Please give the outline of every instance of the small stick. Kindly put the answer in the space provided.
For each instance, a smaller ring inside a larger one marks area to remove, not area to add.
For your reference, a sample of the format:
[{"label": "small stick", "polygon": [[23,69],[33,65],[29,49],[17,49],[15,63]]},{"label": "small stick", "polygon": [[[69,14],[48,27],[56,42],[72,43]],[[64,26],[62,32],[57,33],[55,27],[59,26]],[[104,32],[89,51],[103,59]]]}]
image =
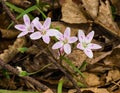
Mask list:
[{"label": "small stick", "polygon": [[[58,70],[59,68],[65,75],[72,83],[75,88],[77,89],[77,93],[81,93],[81,91],[77,84],[76,83],[73,79],[71,75],[67,73],[65,69],[59,64],[60,63],[56,61],[59,61],[54,57],[52,53],[48,47],[49,46],[46,46],[48,51],[51,55],[53,59],[53,61],[51,61],[57,68],[58,66]],[[36,42],[38,41],[33,41],[33,45],[34,43],[38,48],[42,47]]]},{"label": "small stick", "polygon": [[14,16],[6,5],[4,0],[1,0],[2,2],[3,7],[9,16],[14,22],[14,23],[18,24],[18,22]]},{"label": "small stick", "polygon": [[[58,63],[60,62],[57,62],[56,58],[53,57],[55,56],[52,56],[55,61],[51,61],[52,63],[56,65],[56,67],[58,67],[65,75],[72,83],[75,88],[77,89],[77,93],[81,93],[81,91],[77,84],[73,79],[71,75],[67,73],[63,67]],[[49,53],[52,55],[54,55],[52,53],[48,48]]]},{"label": "small stick", "polygon": [[[50,88],[47,87],[47,86],[32,78],[28,76],[23,76],[20,78],[22,78],[28,81],[34,85],[34,86],[38,87],[42,90],[44,91]],[[0,59],[0,66],[6,69],[16,75],[19,76],[19,71],[15,68],[11,66],[8,64],[7,64]]]}]

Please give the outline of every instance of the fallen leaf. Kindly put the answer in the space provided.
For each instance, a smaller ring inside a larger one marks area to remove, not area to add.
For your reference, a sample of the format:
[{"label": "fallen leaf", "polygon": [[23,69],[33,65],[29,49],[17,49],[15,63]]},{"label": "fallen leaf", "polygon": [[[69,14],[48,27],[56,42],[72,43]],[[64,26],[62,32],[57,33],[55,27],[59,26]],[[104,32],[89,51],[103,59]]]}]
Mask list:
[{"label": "fallen leaf", "polygon": [[[82,93],[111,93],[106,90],[108,89],[101,88],[81,88]],[[76,90],[75,89],[71,89],[67,92],[70,93],[76,93]]]},{"label": "fallen leaf", "polygon": [[84,8],[85,8],[87,13],[94,19],[97,17],[99,5],[99,0],[82,0]]},{"label": "fallen leaf", "polygon": [[118,36],[120,36],[120,30],[118,26],[114,21],[112,14],[111,7],[108,0],[105,1],[105,3],[101,0],[100,0],[100,4],[98,16],[95,20],[95,24],[96,23],[102,26],[112,33]]},{"label": "fallen leaf", "polygon": [[52,90],[48,88],[45,92],[42,93],[53,93],[53,91]]},{"label": "fallen leaf", "polygon": [[110,70],[108,73],[107,77],[106,78],[106,82],[109,82],[113,80],[114,81],[119,80],[120,78],[120,71],[118,70]]},{"label": "fallen leaf", "polygon": [[31,5],[31,2],[27,0],[8,0],[8,2],[10,2],[16,5],[27,8],[28,7]]},{"label": "fallen leaf", "polygon": [[85,80],[88,85],[89,86],[93,86],[91,87],[96,86],[100,85],[100,78],[96,75],[92,73],[85,72],[83,73],[86,77]]},{"label": "fallen leaf", "polygon": [[62,10],[61,8],[62,14],[62,19],[61,20],[65,22],[73,24],[76,23],[76,24],[81,23],[87,23],[87,20],[83,14],[81,10],[80,6],[79,6],[75,3],[71,1],[73,0],[66,0],[64,4],[62,6]]},{"label": "fallen leaf", "polygon": [[6,49],[3,51],[4,52],[0,54],[0,59],[4,60],[3,61],[7,63],[11,61],[15,56],[18,52],[19,54],[18,48],[19,48],[23,47],[26,43],[26,39],[24,38],[20,38],[16,39],[16,40],[13,45],[9,45],[8,49]]},{"label": "fallen leaf", "polygon": [[109,66],[113,66],[111,67],[115,66],[120,68],[120,48],[117,48],[113,49],[112,53],[109,55],[104,59],[104,64]]}]

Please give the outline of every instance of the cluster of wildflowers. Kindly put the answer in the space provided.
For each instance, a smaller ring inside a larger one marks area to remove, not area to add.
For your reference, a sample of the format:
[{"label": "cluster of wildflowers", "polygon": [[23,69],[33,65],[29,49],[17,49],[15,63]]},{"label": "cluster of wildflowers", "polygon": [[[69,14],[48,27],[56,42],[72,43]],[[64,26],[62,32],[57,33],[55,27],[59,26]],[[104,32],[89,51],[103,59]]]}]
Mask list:
[{"label": "cluster of wildflowers", "polygon": [[[17,36],[20,37],[27,35],[28,33],[32,33],[30,34],[30,38],[33,40],[36,40],[42,38],[45,43],[48,44],[49,44],[51,35],[56,37],[58,41],[52,46],[52,49],[60,49],[60,51],[64,51],[66,54],[70,54],[71,52],[71,44],[76,42],[78,39],[79,41],[78,45],[77,43],[77,48],[84,51],[84,52],[89,58],[93,58],[93,54],[92,49],[100,49],[101,47],[101,46],[97,44],[91,43],[92,40],[94,35],[94,31],[91,31],[86,37],[83,31],[81,30],[78,31],[78,38],[74,36],[70,36],[71,32],[70,28],[68,26],[65,30],[64,34],[63,34],[59,31],[55,29],[51,29],[50,27],[51,23],[51,18],[48,17],[43,24],[43,26],[40,22],[38,17],[37,17],[31,22],[30,23],[30,18],[26,14],[23,16],[24,24],[21,24],[15,25],[15,28],[21,31],[23,31]],[[36,27],[36,31],[35,29]]]}]

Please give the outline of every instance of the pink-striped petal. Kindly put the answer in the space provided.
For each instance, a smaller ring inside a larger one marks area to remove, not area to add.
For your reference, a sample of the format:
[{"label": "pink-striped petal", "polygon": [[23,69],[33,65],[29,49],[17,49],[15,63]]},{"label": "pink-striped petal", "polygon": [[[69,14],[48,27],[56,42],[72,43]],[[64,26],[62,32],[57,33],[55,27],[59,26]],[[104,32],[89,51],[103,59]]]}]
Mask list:
[{"label": "pink-striped petal", "polygon": [[80,42],[84,42],[85,40],[85,35],[83,31],[84,30],[79,30],[78,33],[78,38]]},{"label": "pink-striped petal", "polygon": [[39,22],[38,18],[35,18],[32,22],[37,29],[37,30],[41,30],[43,27],[41,23]]},{"label": "pink-striped petal", "polygon": [[28,15],[26,13],[23,17],[23,18],[25,25],[30,25],[30,19]]},{"label": "pink-striped petal", "polygon": [[33,23],[33,25],[36,20],[38,20],[39,22],[39,17],[37,17],[33,19],[31,23]]},{"label": "pink-striped petal", "polygon": [[86,43],[90,43],[92,40],[94,35],[94,31],[91,31],[86,37]]},{"label": "pink-striped petal", "polygon": [[45,36],[42,36],[44,42],[48,44],[49,44],[50,40],[50,37],[47,35],[43,35]]},{"label": "pink-striped petal", "polygon": [[89,43],[87,47],[90,49],[98,49],[102,48],[100,45],[91,43],[90,44]]},{"label": "pink-striped petal", "polygon": [[42,36],[40,32],[35,32],[31,34],[30,37],[32,40],[36,40],[41,38],[41,36]]},{"label": "pink-striped petal", "polygon": [[71,31],[69,27],[68,26],[65,30],[64,34],[64,38],[69,38],[71,33]]},{"label": "pink-striped petal", "polygon": [[54,36],[59,40],[63,39],[63,34],[61,32],[57,31],[53,31],[53,34],[51,30],[51,28],[48,32],[48,33],[50,36]]},{"label": "pink-striped petal", "polygon": [[68,41],[69,43],[73,43],[77,41],[79,39],[76,37],[70,37]]},{"label": "pink-striped petal", "polygon": [[57,36],[62,33],[55,29],[49,29],[48,31],[47,29],[47,34],[50,36]]},{"label": "pink-striped petal", "polygon": [[71,48],[70,44],[65,44],[64,47],[64,51],[66,54],[70,54],[71,52]]},{"label": "pink-striped petal", "polygon": [[25,32],[21,32],[17,37],[19,38],[26,35],[27,34],[29,33],[26,31]]},{"label": "pink-striped petal", "polygon": [[93,58],[93,52],[89,49],[86,48],[84,51],[84,52],[89,58]]},{"label": "pink-striped petal", "polygon": [[78,49],[83,50],[85,49],[82,44],[83,43],[78,43],[77,46]]},{"label": "pink-striped petal", "polygon": [[63,45],[63,43],[59,41],[60,42],[56,42],[52,47],[52,49],[57,49],[62,47]]},{"label": "pink-striped petal", "polygon": [[51,22],[51,18],[48,17],[48,19],[47,17],[43,25],[43,26],[45,29],[49,29]]},{"label": "pink-striped petal", "polygon": [[21,24],[17,25],[15,25],[15,28],[21,31],[26,31],[26,26]]}]

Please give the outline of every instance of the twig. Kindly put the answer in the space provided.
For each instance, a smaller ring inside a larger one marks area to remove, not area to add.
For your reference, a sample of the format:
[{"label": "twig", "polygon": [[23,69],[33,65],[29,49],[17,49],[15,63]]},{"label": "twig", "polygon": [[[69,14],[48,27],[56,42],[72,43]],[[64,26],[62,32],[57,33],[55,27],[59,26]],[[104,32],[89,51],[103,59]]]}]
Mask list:
[{"label": "twig", "polygon": [[1,0],[2,2],[3,7],[9,16],[14,22],[14,23],[18,24],[18,22],[14,16],[6,5],[4,0]]},{"label": "twig", "polygon": [[[75,88],[77,89],[77,93],[81,93],[81,91],[76,82],[74,81],[72,76],[66,72],[66,70],[59,64],[60,63],[56,61],[59,61],[54,57],[52,53],[48,47],[49,46],[45,46],[48,48],[48,51],[51,55],[53,59],[53,61],[51,61],[57,68],[58,66],[58,70],[59,68],[65,75],[72,83]],[[41,47],[38,42],[37,44],[37,41],[33,41],[33,43],[39,48]]]},{"label": "twig", "polygon": [[[76,82],[74,81],[72,76],[66,72],[66,70],[58,63],[60,62],[56,62],[59,60],[55,60],[57,59],[53,56],[52,56],[54,60],[55,61],[51,61],[52,63],[56,65],[56,67],[58,67],[65,75],[73,84],[73,86],[77,89],[77,93],[81,93],[81,91]],[[49,53],[52,55],[53,55],[51,51],[48,49]]]},{"label": "twig", "polygon": [[[38,87],[42,90],[44,91],[48,89],[50,89],[45,85],[44,85],[36,80],[28,76],[24,76],[20,77],[28,81],[34,85],[34,86]],[[19,76],[19,71],[15,68],[11,66],[8,64],[7,64],[0,59],[0,66],[6,69],[16,75]]]}]

